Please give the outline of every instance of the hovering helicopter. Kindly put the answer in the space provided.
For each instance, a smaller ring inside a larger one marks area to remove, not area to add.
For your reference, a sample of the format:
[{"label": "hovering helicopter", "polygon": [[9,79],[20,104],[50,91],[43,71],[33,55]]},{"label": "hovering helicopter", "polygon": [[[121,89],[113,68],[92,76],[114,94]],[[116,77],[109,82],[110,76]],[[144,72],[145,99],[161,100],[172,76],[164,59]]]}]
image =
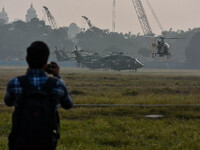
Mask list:
[{"label": "hovering helicopter", "polygon": [[134,71],[136,72],[138,68],[142,68],[143,66],[143,64],[141,63],[135,58],[128,56],[123,55],[123,53],[119,53],[113,54],[109,56],[103,57],[104,56],[94,55],[82,56],[80,52],[77,49],[77,45],[76,48],[74,51],[76,58],[76,59],[78,63],[82,63],[84,65],[88,68],[92,69],[93,70],[97,69],[110,70],[108,69],[118,71],[123,70],[127,70]]},{"label": "hovering helicopter", "polygon": [[[161,57],[167,56],[168,59],[172,58],[171,57],[170,47],[169,44],[164,41],[164,39],[184,39],[182,38],[175,38],[159,37],[152,37],[154,38],[154,42],[152,44],[152,57],[155,58],[158,56]],[[161,40],[156,40],[159,39]]]}]

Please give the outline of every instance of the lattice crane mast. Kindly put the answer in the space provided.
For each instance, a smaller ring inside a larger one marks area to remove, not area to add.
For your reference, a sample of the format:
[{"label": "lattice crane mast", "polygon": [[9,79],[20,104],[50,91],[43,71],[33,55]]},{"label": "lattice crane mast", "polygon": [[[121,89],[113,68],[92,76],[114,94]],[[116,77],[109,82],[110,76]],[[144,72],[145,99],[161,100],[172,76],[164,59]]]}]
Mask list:
[{"label": "lattice crane mast", "polygon": [[113,0],[113,6],[112,19],[112,32],[115,32],[115,27],[116,23],[115,25],[116,15],[116,0]]},{"label": "lattice crane mast", "polygon": [[139,20],[141,27],[143,31],[144,35],[150,35],[150,36],[154,35],[153,33],[150,25],[146,14],[143,6],[141,0],[132,0],[134,7],[136,11],[137,16]]},{"label": "lattice crane mast", "polygon": [[89,29],[92,29],[94,27],[88,17],[84,16],[82,16],[83,20],[84,18],[87,23],[89,27]]},{"label": "lattice crane mast", "polygon": [[157,16],[149,1],[147,0],[146,1],[146,2],[154,17],[161,31],[164,31],[164,29]]},{"label": "lattice crane mast", "polygon": [[57,29],[57,25],[55,19],[54,18],[47,7],[45,6],[43,6],[44,9],[48,20],[50,25],[53,29]]}]

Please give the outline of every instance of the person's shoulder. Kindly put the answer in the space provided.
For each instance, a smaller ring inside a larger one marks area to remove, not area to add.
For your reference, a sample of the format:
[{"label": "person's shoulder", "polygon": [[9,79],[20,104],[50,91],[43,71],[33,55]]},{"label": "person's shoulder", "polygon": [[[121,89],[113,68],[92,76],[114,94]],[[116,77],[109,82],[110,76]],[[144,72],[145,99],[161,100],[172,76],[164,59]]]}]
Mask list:
[{"label": "person's shoulder", "polygon": [[13,88],[21,86],[20,85],[19,79],[18,78],[20,77],[14,77],[16,78],[13,78],[8,82],[7,87],[9,88]]},{"label": "person's shoulder", "polygon": [[53,77],[48,77],[48,81],[49,79],[50,81],[55,83],[57,87],[58,86],[65,86],[65,84],[61,78]]},{"label": "person's shoulder", "polygon": [[53,77],[52,79],[52,77],[47,79],[52,81],[51,82],[49,85],[49,87],[51,87],[53,93],[57,95],[62,96],[67,94],[67,88],[65,84],[62,80],[63,79],[55,78]]},{"label": "person's shoulder", "polygon": [[58,79],[57,84],[57,86],[61,86],[65,87],[66,86],[64,81],[62,79]]},{"label": "person's shoulder", "polygon": [[16,78],[12,78],[8,83],[8,85],[13,84],[17,84],[15,83],[19,82],[18,77],[14,77]]},{"label": "person's shoulder", "polygon": [[18,84],[20,82],[20,78],[22,78],[26,76],[27,75],[21,75],[23,76],[18,76],[11,79],[8,83],[9,84]]}]

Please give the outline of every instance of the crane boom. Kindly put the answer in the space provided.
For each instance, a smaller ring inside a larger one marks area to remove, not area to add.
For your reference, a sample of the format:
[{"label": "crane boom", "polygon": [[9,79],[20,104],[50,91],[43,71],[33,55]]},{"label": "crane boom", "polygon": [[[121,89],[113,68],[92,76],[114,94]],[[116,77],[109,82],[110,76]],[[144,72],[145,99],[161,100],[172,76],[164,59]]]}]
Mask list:
[{"label": "crane boom", "polygon": [[157,16],[149,1],[147,0],[146,1],[146,2],[154,17],[161,31],[164,31],[164,29]]},{"label": "crane boom", "polygon": [[137,16],[139,20],[141,27],[143,31],[144,35],[151,35],[149,36],[153,35],[153,33],[150,25],[146,14],[143,6],[141,0],[132,0],[134,7],[136,11]]},{"label": "crane boom", "polygon": [[47,7],[45,6],[43,6],[44,9],[48,19],[50,26],[54,29],[58,28],[57,27],[56,22],[54,18]]},{"label": "crane boom", "polygon": [[92,29],[93,26],[91,22],[88,17],[84,16],[81,17],[84,18],[87,23],[89,27],[89,29]]}]

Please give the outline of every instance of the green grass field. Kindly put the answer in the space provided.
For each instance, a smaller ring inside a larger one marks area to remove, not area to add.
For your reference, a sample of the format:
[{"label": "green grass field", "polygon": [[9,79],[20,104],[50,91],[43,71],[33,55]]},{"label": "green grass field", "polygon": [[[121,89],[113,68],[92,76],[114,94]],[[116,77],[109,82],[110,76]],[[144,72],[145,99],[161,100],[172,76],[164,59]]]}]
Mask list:
[{"label": "green grass field", "polygon": [[[76,107],[67,111],[60,108],[59,111],[61,119],[61,138],[58,144],[57,150],[141,150],[196,150],[200,149],[200,107],[105,107],[81,107]],[[200,105],[200,71],[188,70],[140,70],[136,73],[131,73],[127,71],[121,72],[107,71],[90,71],[86,69],[73,69],[65,68],[61,70],[63,79],[66,83],[72,95],[75,104],[162,104],[185,105]],[[2,105],[0,107],[0,150],[7,150],[7,138],[11,128],[11,118],[13,109]],[[14,77],[26,73],[26,68],[0,67],[0,102],[3,102],[7,82]],[[145,118],[145,115],[152,115],[150,114],[163,115],[163,118],[157,119],[153,119]]]}]

